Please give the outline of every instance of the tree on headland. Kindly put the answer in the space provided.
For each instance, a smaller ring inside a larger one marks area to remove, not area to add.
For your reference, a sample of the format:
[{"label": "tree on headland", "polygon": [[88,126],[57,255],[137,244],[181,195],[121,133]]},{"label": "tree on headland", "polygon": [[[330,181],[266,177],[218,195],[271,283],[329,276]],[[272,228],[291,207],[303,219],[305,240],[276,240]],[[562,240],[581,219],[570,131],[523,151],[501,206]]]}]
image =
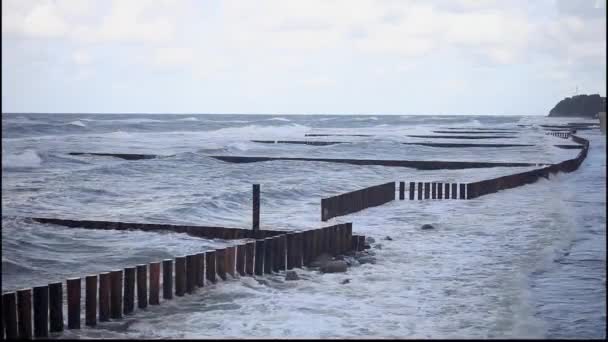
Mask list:
[{"label": "tree on headland", "polygon": [[576,95],[572,97],[568,97],[562,100],[550,111],[549,116],[552,117],[561,117],[568,116],[587,117],[594,118],[600,112],[605,112],[605,102],[606,98],[602,97],[598,94],[594,94],[590,95]]}]

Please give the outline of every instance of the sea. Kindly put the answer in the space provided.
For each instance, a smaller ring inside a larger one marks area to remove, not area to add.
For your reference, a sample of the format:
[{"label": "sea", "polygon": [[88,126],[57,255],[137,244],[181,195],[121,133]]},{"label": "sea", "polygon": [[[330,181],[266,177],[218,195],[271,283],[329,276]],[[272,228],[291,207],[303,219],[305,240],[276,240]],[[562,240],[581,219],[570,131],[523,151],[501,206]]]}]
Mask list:
[{"label": "sea", "polygon": [[[298,269],[299,281],[286,281],[283,273],[259,278],[243,277],[207,286],[192,294],[137,311],[125,318],[65,332],[52,338],[596,338],[606,338],[606,137],[596,128],[576,133],[590,142],[589,154],[579,169],[571,173],[560,173],[532,184],[468,200],[406,200],[397,200],[322,223],[320,204],[323,198],[387,182],[472,182],[529,170],[535,167],[504,167],[452,170],[420,170],[409,168],[282,160],[240,164],[221,161],[210,156],[245,156],[554,163],[575,157],[580,150],[557,148],[559,144],[576,145],[573,141],[551,136],[541,126],[598,120],[531,116],[326,115],[125,114],[2,114],[2,292],[13,291],[226,246],[230,242],[170,233],[78,229],[30,222],[31,217],[252,228],[252,184],[261,184],[261,229],[304,230],[350,221],[354,232],[373,239],[370,250],[377,262],[353,265],[346,273],[322,274],[313,269]],[[407,137],[451,128],[516,130],[515,138],[468,140]],[[405,144],[414,142],[528,144],[533,146],[447,148]],[[152,159],[126,160],[109,156],[70,155],[74,152],[152,154]],[[343,142],[330,145],[259,143],[251,140]],[[343,136],[304,136],[308,134],[339,134]],[[432,224],[436,229],[421,230],[423,224]]]}]

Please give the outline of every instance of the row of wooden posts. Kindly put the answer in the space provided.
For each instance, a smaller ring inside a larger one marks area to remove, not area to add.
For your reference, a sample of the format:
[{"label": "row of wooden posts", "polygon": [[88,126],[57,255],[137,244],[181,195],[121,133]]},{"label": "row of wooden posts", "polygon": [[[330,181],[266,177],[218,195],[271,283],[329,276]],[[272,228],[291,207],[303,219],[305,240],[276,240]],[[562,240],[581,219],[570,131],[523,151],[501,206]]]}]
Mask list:
[{"label": "row of wooden posts", "polygon": [[[466,184],[460,183],[425,182],[409,182],[409,200],[413,200],[416,199],[416,192],[418,200],[429,199],[466,199]],[[405,200],[405,182],[399,182],[399,200]]]},{"label": "row of wooden posts", "polygon": [[[587,155],[589,143],[586,139],[567,133],[574,142],[583,145],[577,157],[541,168],[529,171],[477,182],[467,183],[421,182],[409,182],[409,200],[438,199],[472,199],[487,194],[536,182],[540,177],[547,178],[551,174],[559,172],[572,172],[578,168]],[[321,201],[323,222],[332,217],[345,215],[394,200],[395,182],[391,182],[327,198]],[[406,182],[399,182],[399,200],[405,200]]]},{"label": "row of wooden posts", "polygon": [[546,135],[549,135],[559,137],[564,139],[568,139],[569,138],[571,134],[567,132],[547,132]]},{"label": "row of wooden posts", "polygon": [[550,174],[554,174],[558,172],[571,172],[576,171],[586,157],[589,149],[589,141],[583,138],[574,135],[570,135],[573,141],[584,146],[575,158],[566,160],[556,164],[533,170],[482,181],[467,184],[467,199],[475,198],[486,194],[493,193],[502,190],[533,183],[542,178],[548,178]]},{"label": "row of wooden posts", "polygon": [[366,208],[382,205],[395,199],[395,181],[383,184],[377,185],[327,198],[321,199],[321,217],[322,221],[326,221],[331,218],[344,215],[362,210]]},{"label": "row of wooden posts", "polygon": [[[84,277],[84,320],[86,326],[94,326],[99,322],[117,319],[134,312],[137,297],[137,308],[143,309],[150,305],[160,305],[161,297],[166,300],[194,293],[196,289],[218,282],[216,275],[222,280],[244,276],[259,276],[310,265],[316,257],[324,253],[334,256],[352,251],[364,250],[365,236],[352,234],[352,223],[345,223],[306,231],[290,232],[233,246],[174,258]],[[64,331],[63,282],[58,282],[2,294],[2,336],[8,338],[46,338],[51,333]],[[65,281],[67,300],[67,329],[81,329],[81,296],[82,278],[72,278]]]}]

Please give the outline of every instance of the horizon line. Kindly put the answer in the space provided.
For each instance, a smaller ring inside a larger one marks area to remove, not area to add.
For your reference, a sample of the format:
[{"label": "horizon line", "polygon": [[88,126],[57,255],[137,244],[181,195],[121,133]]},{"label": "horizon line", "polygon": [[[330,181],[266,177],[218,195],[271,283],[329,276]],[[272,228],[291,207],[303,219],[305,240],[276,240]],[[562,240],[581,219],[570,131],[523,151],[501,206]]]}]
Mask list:
[{"label": "horizon line", "polygon": [[325,115],[330,116],[334,115],[355,116],[544,116],[548,116],[548,114],[448,114],[444,113],[440,114],[414,114],[392,113],[174,113],[168,112],[164,113],[158,112],[2,112],[1,115],[8,114],[78,114],[82,115],[103,114],[117,115],[119,114],[140,115],[144,114],[155,115],[302,115]]}]

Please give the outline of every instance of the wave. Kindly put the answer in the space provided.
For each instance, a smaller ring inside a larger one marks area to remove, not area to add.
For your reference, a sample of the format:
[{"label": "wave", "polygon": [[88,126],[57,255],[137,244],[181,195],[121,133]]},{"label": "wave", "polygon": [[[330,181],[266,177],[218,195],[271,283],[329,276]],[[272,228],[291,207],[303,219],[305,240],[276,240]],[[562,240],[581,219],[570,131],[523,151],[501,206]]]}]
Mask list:
[{"label": "wave", "polygon": [[186,118],[176,120],[178,121],[199,121],[199,119],[194,117],[188,117]]},{"label": "wave", "polygon": [[375,121],[380,120],[377,117],[373,116],[371,117],[364,117],[356,118],[353,120],[358,121],[365,121],[370,120]]},{"label": "wave", "polygon": [[241,127],[228,127],[208,132],[208,137],[213,136],[213,137],[230,138],[241,140],[272,138],[281,138],[299,136],[304,137],[304,134],[310,130],[310,127],[298,124],[292,124],[281,126],[249,125]]},{"label": "wave", "polygon": [[73,121],[67,124],[68,125],[70,125],[82,127],[86,127],[86,124],[84,123],[80,120],[75,120],[77,121]]},{"label": "wave", "polygon": [[42,163],[42,159],[35,150],[26,150],[22,153],[6,153],[5,154],[3,150],[2,163],[2,169],[25,168],[35,168],[40,167]]},{"label": "wave", "polygon": [[285,118],[279,117],[275,118],[272,118],[264,120],[267,121],[276,121],[291,122],[291,120]]}]

